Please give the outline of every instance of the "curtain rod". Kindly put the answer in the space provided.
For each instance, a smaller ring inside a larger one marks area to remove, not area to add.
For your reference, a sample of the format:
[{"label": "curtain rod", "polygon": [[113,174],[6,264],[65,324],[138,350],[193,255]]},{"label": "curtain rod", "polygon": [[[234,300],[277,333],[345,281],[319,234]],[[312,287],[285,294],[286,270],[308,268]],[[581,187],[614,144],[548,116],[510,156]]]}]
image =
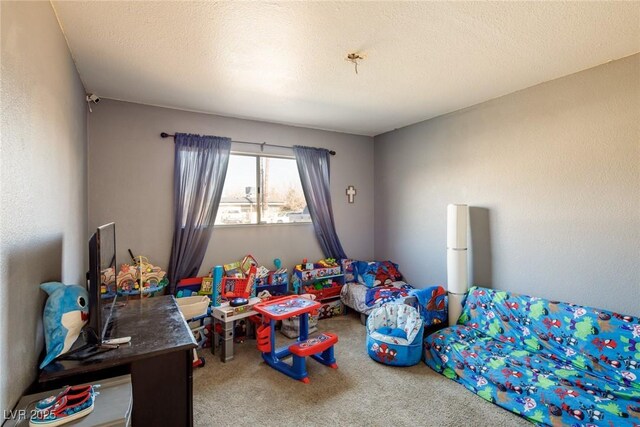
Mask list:
[{"label": "curtain rod", "polygon": [[[292,149],[292,148],[293,147],[274,144],[270,144],[265,142],[261,143],[254,142],[242,141],[233,140],[230,142],[243,144],[256,145],[261,146],[261,151],[263,151],[264,147],[264,146],[268,146],[281,148]],[[166,138],[171,137],[175,138],[175,134],[169,134],[165,132],[163,132],[159,135],[163,138]],[[333,150],[329,150],[329,154],[334,155],[337,153]]]}]

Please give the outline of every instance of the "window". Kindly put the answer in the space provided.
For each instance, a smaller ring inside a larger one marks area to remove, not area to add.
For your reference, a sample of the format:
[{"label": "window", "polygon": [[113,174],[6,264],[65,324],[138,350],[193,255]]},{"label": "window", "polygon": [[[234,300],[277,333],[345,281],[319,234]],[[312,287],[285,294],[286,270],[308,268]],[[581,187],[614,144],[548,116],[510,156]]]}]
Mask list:
[{"label": "window", "polygon": [[299,177],[295,159],[251,155],[231,154],[222,196],[215,223],[217,225],[311,223],[311,219],[306,204]]}]

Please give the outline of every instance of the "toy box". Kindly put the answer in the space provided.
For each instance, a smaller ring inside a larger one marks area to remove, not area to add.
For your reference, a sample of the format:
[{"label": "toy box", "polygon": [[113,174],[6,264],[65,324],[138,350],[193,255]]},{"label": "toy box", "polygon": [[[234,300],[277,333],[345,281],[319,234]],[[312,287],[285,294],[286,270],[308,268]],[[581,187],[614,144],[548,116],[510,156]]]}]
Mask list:
[{"label": "toy box", "polygon": [[295,269],[295,274],[299,277],[301,281],[305,282],[314,280],[329,276],[341,275],[341,267],[339,266],[325,268],[323,267],[315,268],[311,270],[303,270],[301,265],[297,265]]},{"label": "toy box", "polygon": [[287,295],[289,284],[289,277],[286,269],[282,268],[278,270],[269,272],[267,277],[257,278],[255,284],[256,294],[266,290],[272,295]]},{"label": "toy box", "polygon": [[[344,277],[340,265],[330,266],[324,266],[320,264],[315,264],[315,268],[310,270],[303,269],[303,265],[297,265],[294,270],[292,277],[294,293],[314,293],[320,299],[339,294],[339,289],[344,284]],[[335,294],[323,295],[318,295],[315,291],[322,291],[328,288],[333,288],[335,287],[338,289],[334,290]]]},{"label": "toy box", "polygon": [[332,282],[323,284],[317,283],[307,286],[303,286],[302,292],[311,294],[316,296],[316,300],[323,300],[335,297],[339,297],[342,289],[342,284],[338,282]]},{"label": "toy box", "polygon": [[332,317],[339,316],[345,314],[346,310],[344,305],[341,300],[338,298],[330,301],[322,302],[322,306],[319,310],[319,319],[324,319]]},{"label": "toy box", "polygon": [[288,287],[289,281],[289,276],[286,269],[280,269],[273,272],[270,272],[269,279],[269,284],[272,285],[287,285]]},{"label": "toy box", "polygon": [[264,291],[268,291],[272,296],[279,296],[286,295],[288,292],[288,288],[286,284],[284,285],[268,285],[258,286],[254,289],[256,289],[256,295],[258,295],[262,292]]},{"label": "toy box", "polygon": [[258,288],[258,286],[267,286],[284,285],[288,286],[289,282],[289,277],[286,269],[281,269],[276,271],[270,271],[266,277],[257,277],[255,280],[255,284]]}]

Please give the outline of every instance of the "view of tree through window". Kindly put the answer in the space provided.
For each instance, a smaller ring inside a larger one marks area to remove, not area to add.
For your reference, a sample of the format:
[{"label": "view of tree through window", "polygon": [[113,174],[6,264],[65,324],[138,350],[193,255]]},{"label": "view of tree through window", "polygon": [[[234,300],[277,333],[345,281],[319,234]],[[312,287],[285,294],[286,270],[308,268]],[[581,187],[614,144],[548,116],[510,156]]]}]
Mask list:
[{"label": "view of tree through window", "polygon": [[270,224],[307,223],[311,222],[301,186],[295,159],[246,155],[231,155],[221,201],[215,223],[219,225],[244,224]]}]

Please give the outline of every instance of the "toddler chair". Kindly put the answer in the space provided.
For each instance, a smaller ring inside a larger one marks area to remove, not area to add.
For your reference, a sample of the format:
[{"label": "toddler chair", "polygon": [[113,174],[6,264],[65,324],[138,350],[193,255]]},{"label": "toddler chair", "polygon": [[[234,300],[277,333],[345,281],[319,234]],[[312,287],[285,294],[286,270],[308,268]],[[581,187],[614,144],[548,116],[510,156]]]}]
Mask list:
[{"label": "toddler chair", "polygon": [[367,321],[367,335],[366,344],[368,353],[371,358],[381,363],[396,366],[411,366],[417,364],[421,359],[422,354],[423,322],[417,310],[413,307],[403,304],[386,304],[371,312]]}]

